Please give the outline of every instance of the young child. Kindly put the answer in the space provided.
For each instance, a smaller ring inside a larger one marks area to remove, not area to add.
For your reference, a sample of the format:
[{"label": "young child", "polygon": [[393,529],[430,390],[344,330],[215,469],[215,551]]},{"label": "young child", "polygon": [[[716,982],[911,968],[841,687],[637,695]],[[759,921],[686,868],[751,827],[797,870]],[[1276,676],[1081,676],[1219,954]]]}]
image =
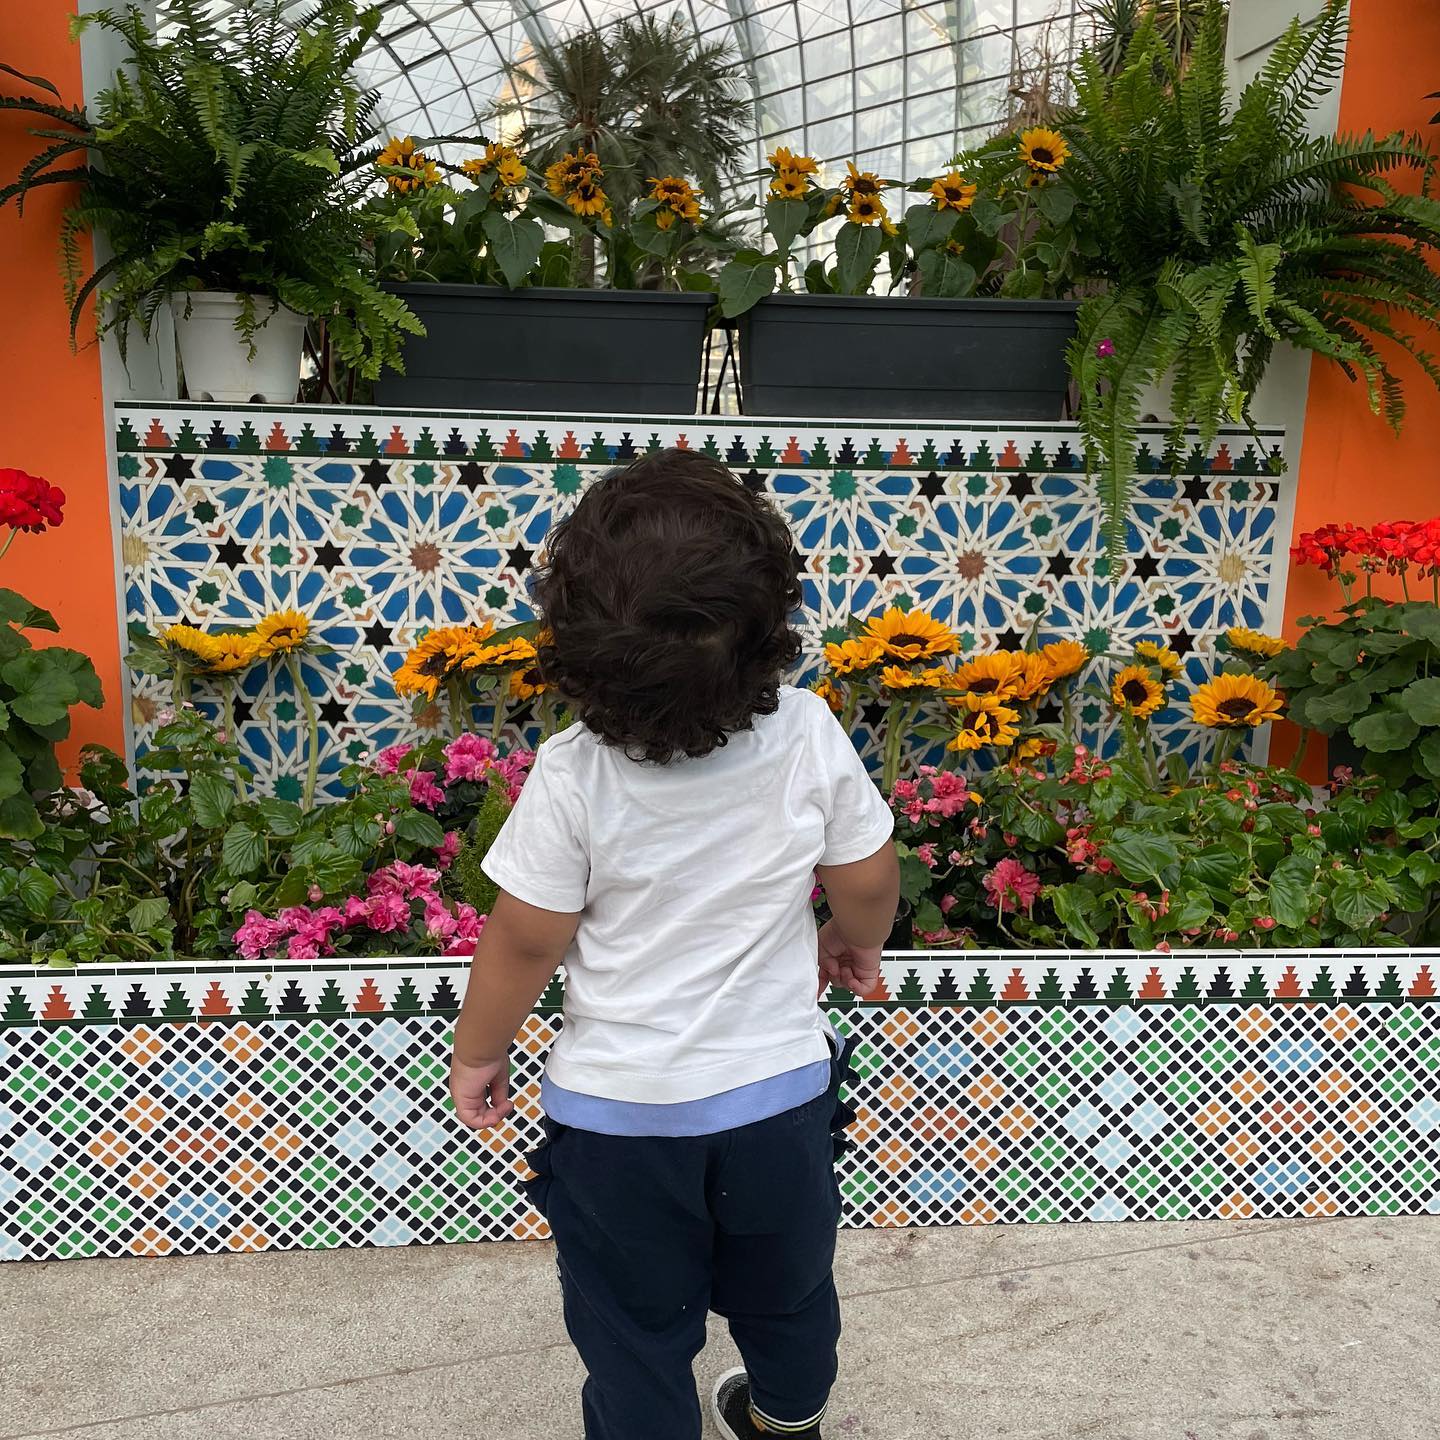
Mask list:
[{"label": "young child", "polygon": [[[830,982],[863,994],[874,987],[899,896],[890,812],[823,700],[780,681],[800,649],[789,620],[801,602],[792,538],[779,514],[714,460],[674,449],[639,460],[597,482],[552,533],[535,594],[549,636],[539,646],[542,672],[580,721],[543,744],[519,801],[483,863],[501,890],[478,945],[456,1036],[450,1086],[459,1119],[480,1131],[510,1115],[508,1047],[559,963],[566,965],[564,1020],[541,1087],[547,1140],[529,1159],[538,1177],[527,1189],[556,1238],[567,1328],[589,1374],[582,1396],[586,1440],[698,1440],[702,1426],[691,1363],[705,1343],[707,1311],[724,1316],[746,1366],[721,1378],[712,1401],[719,1433],[731,1440],[771,1434],[817,1440],[835,1372],[840,1319],[832,1271],[839,1206],[832,1129],[849,1121],[837,1098],[845,1064],[816,1000]],[[817,933],[810,896],[818,872],[833,916]]]}]

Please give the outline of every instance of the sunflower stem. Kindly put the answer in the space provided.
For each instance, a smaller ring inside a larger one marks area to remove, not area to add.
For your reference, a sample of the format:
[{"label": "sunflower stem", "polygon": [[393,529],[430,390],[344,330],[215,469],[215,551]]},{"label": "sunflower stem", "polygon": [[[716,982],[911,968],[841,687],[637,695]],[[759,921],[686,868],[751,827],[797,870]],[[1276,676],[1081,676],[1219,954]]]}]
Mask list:
[{"label": "sunflower stem", "polygon": [[307,812],[313,809],[318,776],[319,746],[318,725],[314,701],[304,681],[298,653],[291,649],[286,656],[286,666],[305,717],[306,765],[302,807]]},{"label": "sunflower stem", "polygon": [[458,679],[452,678],[446,682],[450,726],[452,738],[456,738],[462,733],[464,725],[464,708],[460,685]]},{"label": "sunflower stem", "polygon": [[840,718],[841,725],[849,734],[853,729],[860,699],[860,688],[857,682],[852,680],[847,687],[847,695]]},{"label": "sunflower stem", "polygon": [[[225,743],[236,744],[234,710],[234,683],[220,681],[219,686]],[[232,773],[233,786],[238,801],[244,804],[246,797],[245,787],[238,766]]]},{"label": "sunflower stem", "polygon": [[499,747],[505,724],[505,708],[504,699],[497,686],[495,691],[491,730],[491,740]]},{"label": "sunflower stem", "polygon": [[1293,772],[1298,772],[1305,758],[1312,732],[1307,728],[1302,728],[1299,742],[1290,767]]}]

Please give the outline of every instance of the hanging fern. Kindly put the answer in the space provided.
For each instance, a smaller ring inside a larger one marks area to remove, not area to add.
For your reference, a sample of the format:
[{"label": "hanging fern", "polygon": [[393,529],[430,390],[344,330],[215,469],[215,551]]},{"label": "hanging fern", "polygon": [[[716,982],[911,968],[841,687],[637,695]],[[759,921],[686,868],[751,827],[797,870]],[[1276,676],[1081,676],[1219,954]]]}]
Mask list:
[{"label": "hanging fern", "polygon": [[[271,311],[265,296],[327,322],[336,351],[359,373],[373,379],[386,364],[399,368],[401,335],[421,328],[402,302],[378,288],[369,241],[377,218],[359,205],[373,181],[377,95],[355,83],[352,67],[379,25],[379,7],[361,8],[350,0],[321,0],[296,20],[288,0],[243,0],[221,23],[203,0],[169,0],[164,38],[151,29],[138,9],[104,10],[82,16],[72,28],[102,27],[122,40],[128,62],[88,110],[66,106],[51,83],[0,65],[19,93],[0,95],[0,107],[36,116],[35,135],[49,142],[0,193],[0,204],[23,199],[39,186],[80,180],[84,186],[61,231],[61,256],[74,339],[91,296],[96,300],[97,330],[115,332],[123,354],[130,325],[148,336],[164,297],[194,289],[232,290],[256,298],[237,327],[250,337]],[[114,257],[92,273],[80,242],[86,234],[103,234]]]},{"label": "hanging fern", "polygon": [[[1346,25],[1345,0],[1330,0],[1312,26],[1291,25],[1259,74],[1232,104],[1225,74],[1223,7],[1210,3],[1183,73],[1152,20],[1142,22],[1113,76],[1090,54],[1077,63],[1075,107],[1057,122],[1072,152],[1056,184],[1070,189],[1076,203],[1067,223],[1038,238],[1080,257],[1065,279],[1085,293],[1069,363],[1082,391],[1081,425],[1103,498],[1110,575],[1120,577],[1142,397],[1149,386],[1170,380],[1175,422],[1171,443],[1192,423],[1208,445],[1223,422],[1251,424],[1250,404],[1277,345],[1285,342],[1330,359],[1367,387],[1372,408],[1397,427],[1405,413],[1402,384],[1392,365],[1402,350],[1439,386],[1440,365],[1432,356],[1440,296],[1440,202],[1431,195],[1434,159],[1418,136],[1311,137],[1308,118],[1342,72]],[[1419,177],[1420,194],[1403,193],[1393,178],[1406,172]]]}]

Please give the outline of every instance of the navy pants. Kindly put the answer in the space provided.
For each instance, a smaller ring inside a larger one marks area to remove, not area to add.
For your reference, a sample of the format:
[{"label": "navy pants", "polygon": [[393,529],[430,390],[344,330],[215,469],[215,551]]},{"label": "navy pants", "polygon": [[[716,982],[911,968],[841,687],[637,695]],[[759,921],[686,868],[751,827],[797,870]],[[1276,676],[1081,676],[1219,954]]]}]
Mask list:
[{"label": "navy pants", "polygon": [[531,1199],[547,1218],[557,1243],[567,1329],[589,1373],[582,1398],[586,1440],[699,1440],[702,1423],[691,1364],[705,1343],[707,1311],[723,1315],[746,1366],[755,1407],[776,1421],[795,1425],[821,1414],[835,1378],[840,1317],[832,1270],[840,1202],[834,1172],[838,1133],[854,1116],[837,1098],[849,1048],[833,1065],[830,1090],[801,1107],[734,1130],[698,1137],[618,1137],[547,1124],[548,1140],[529,1160],[538,1177],[527,1186]]}]

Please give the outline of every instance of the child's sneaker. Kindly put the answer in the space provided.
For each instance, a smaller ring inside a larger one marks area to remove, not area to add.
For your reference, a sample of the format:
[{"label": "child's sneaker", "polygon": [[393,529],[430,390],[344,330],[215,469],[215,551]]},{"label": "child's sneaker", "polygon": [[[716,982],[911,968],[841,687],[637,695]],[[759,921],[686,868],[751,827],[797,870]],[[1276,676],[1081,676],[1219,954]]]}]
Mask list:
[{"label": "child's sneaker", "polygon": [[767,1436],[782,1436],[794,1440],[822,1440],[818,1420],[797,1428],[758,1418],[751,1406],[748,1376],[742,1367],[724,1373],[717,1381],[712,1394],[712,1411],[717,1428],[724,1440],[761,1440]]}]

